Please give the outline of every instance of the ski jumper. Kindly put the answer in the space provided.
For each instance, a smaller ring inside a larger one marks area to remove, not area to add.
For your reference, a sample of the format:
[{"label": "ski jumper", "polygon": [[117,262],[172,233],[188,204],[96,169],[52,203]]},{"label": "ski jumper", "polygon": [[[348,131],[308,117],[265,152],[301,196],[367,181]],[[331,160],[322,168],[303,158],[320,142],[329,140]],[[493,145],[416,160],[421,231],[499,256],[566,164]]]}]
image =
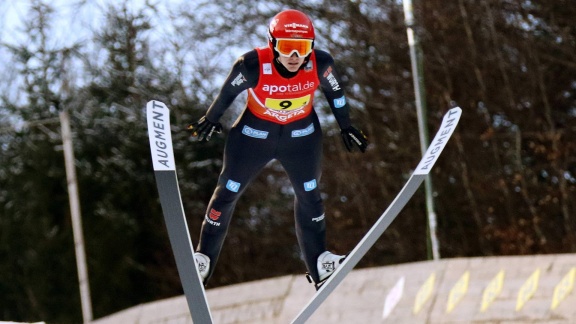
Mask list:
[{"label": "ski jumper", "polygon": [[319,281],[316,264],[318,256],[326,250],[325,229],[325,212],[319,188],[321,173],[322,132],[317,115],[313,108],[314,91],[318,88],[322,90],[340,127],[344,128],[350,126],[349,111],[341,85],[341,81],[335,71],[333,58],[326,52],[315,49],[297,72],[290,72],[274,59],[273,51],[267,46],[247,52],[236,61],[223,87],[205,115],[209,121],[218,121],[224,112],[242,91],[249,91],[245,108],[230,130],[224,150],[223,166],[216,188],[208,205],[202,227],[197,251],[207,255],[211,261],[208,278],[212,275],[226,235],[236,203],[249,184],[270,161],[275,159],[281,163],[291,182],[295,193],[294,208],[296,235],[308,270],[314,280]]}]

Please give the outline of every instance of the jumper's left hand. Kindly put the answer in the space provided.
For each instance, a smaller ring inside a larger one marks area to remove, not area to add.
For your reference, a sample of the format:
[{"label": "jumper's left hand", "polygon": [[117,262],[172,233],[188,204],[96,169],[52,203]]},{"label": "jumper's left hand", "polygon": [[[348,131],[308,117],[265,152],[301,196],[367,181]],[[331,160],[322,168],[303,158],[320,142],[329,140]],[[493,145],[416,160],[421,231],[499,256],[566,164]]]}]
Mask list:
[{"label": "jumper's left hand", "polygon": [[352,126],[350,126],[341,130],[341,135],[346,148],[349,152],[353,151],[354,146],[358,147],[363,154],[368,146],[368,141],[367,137],[363,133],[363,132],[359,130]]}]

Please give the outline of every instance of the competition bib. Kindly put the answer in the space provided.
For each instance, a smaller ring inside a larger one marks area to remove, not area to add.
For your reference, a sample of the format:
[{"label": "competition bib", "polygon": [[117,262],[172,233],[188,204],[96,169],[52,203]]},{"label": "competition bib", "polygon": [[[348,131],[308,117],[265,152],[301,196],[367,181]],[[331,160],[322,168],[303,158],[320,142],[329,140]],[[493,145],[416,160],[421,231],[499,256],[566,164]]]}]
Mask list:
[{"label": "competition bib", "polygon": [[311,95],[307,95],[299,98],[287,99],[283,99],[267,98],[265,102],[265,106],[270,109],[276,110],[280,110],[289,111],[297,109],[302,108],[307,105],[310,101]]}]

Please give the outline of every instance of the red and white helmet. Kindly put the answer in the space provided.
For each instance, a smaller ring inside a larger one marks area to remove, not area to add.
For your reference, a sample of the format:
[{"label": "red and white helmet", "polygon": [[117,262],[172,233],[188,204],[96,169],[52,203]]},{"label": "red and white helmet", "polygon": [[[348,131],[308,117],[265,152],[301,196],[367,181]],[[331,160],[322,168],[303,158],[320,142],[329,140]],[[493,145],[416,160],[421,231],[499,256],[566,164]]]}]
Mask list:
[{"label": "red and white helmet", "polygon": [[[281,55],[289,56],[296,52],[300,56],[306,56],[311,53],[315,36],[314,28],[312,22],[308,16],[300,11],[292,9],[288,9],[281,12],[274,16],[270,22],[268,34],[269,38],[269,46]],[[286,40],[285,44],[279,44],[279,40]]]}]

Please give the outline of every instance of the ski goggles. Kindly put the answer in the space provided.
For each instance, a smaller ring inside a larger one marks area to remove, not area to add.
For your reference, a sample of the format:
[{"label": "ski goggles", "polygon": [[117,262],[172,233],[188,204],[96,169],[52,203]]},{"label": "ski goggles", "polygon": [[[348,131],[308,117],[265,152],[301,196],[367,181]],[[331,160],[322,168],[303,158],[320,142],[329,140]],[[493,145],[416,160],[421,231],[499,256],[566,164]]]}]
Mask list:
[{"label": "ski goggles", "polygon": [[285,57],[289,57],[296,53],[300,57],[304,57],[312,52],[313,40],[311,39],[299,39],[278,38],[276,41],[275,50],[281,55]]}]

